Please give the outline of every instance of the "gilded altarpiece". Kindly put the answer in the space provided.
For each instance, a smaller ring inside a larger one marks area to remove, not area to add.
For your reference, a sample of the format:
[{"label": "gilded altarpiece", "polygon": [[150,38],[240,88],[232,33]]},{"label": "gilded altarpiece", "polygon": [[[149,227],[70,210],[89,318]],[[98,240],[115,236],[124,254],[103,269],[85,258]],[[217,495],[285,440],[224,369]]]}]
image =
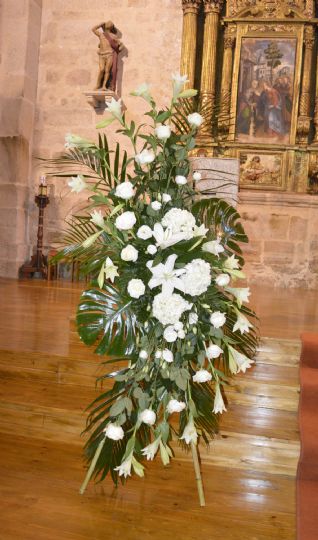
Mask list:
[{"label": "gilded altarpiece", "polygon": [[[205,124],[199,139],[199,152],[205,151],[207,155],[222,155],[238,158],[240,163],[240,189],[249,189],[306,192],[308,187],[308,178],[318,163],[318,90],[317,63],[316,8],[313,0],[238,0],[218,1],[202,0],[205,17],[212,12],[218,16],[219,46],[223,48],[221,82],[210,83],[209,99],[217,104],[219,109],[218,125],[214,130]],[[203,57],[201,81],[206,79],[204,57],[207,43],[203,43],[202,53]],[[206,88],[201,89],[203,101],[207,99]],[[193,0],[184,4],[202,4]],[[215,68],[211,65],[211,71],[215,73]]]}]

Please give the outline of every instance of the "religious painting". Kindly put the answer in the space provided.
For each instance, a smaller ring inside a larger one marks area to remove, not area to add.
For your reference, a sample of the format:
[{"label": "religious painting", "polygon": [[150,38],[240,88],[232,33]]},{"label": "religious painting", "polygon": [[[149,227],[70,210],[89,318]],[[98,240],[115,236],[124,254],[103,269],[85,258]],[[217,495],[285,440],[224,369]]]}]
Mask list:
[{"label": "religious painting", "polygon": [[240,186],[248,188],[271,189],[284,189],[283,176],[284,165],[283,154],[281,153],[276,153],[252,151],[242,151],[239,153],[240,169]]},{"label": "religious painting", "polygon": [[290,139],[294,98],[294,85],[297,39],[293,38],[243,37],[242,39],[240,55],[236,115],[236,140],[245,143],[280,144],[288,144]]}]

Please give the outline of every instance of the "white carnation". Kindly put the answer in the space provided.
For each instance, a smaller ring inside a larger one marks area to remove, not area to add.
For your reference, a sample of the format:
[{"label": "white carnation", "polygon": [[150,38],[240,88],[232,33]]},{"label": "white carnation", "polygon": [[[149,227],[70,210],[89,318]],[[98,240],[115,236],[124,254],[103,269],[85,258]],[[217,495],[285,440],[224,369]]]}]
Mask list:
[{"label": "white carnation", "polygon": [[164,295],[160,293],[154,297],[154,299],[152,308],[153,312],[153,316],[157,319],[164,325],[172,325],[176,323],[184,312],[191,309],[192,305],[184,299],[181,295],[174,293],[169,296]]},{"label": "white carnation", "polygon": [[163,360],[164,360],[169,363],[173,362],[174,357],[172,351],[171,351],[167,348],[162,351],[162,356]]},{"label": "white carnation", "polygon": [[148,244],[147,250],[146,250],[148,254],[152,255],[156,254],[157,250],[157,247],[154,245],[150,244],[149,246]]},{"label": "white carnation", "polygon": [[124,436],[124,432],[121,426],[116,426],[116,425],[110,422],[104,430],[106,437],[113,440],[121,440]]},{"label": "white carnation", "polygon": [[134,262],[137,261],[138,257],[138,252],[136,248],[130,244],[129,244],[124,248],[122,249],[121,254],[121,259],[125,261],[130,261]]},{"label": "white carnation", "polygon": [[163,336],[166,341],[170,343],[172,343],[176,341],[178,337],[178,333],[177,332],[174,328],[173,326],[167,326],[164,331]]},{"label": "white carnation", "polygon": [[195,259],[191,262],[185,266],[185,273],[181,277],[184,287],[185,293],[192,296],[196,296],[200,295],[206,291],[211,283],[211,278],[210,265],[205,261],[201,259]]},{"label": "white carnation", "polygon": [[134,196],[134,189],[132,183],[128,181],[126,181],[116,186],[115,195],[119,198],[121,198],[125,200],[127,200]]},{"label": "white carnation", "polygon": [[143,240],[146,240],[151,238],[152,236],[152,231],[150,227],[146,225],[142,225],[138,230],[137,233],[137,237]]},{"label": "white carnation", "polygon": [[180,233],[187,233],[187,239],[191,239],[193,237],[195,224],[195,218],[189,211],[176,208],[172,208],[166,213],[161,222],[163,226],[169,228],[173,234]]},{"label": "white carnation", "polygon": [[198,370],[193,377],[192,376],[194,382],[203,383],[210,381],[212,378],[212,377],[211,373],[206,370],[202,369],[200,370]]},{"label": "white carnation", "polygon": [[225,323],[226,322],[226,318],[225,314],[219,311],[218,311],[211,313],[210,320],[211,324],[215,327],[213,328],[218,328],[222,327]]},{"label": "white carnation", "polygon": [[194,127],[200,127],[203,121],[203,118],[199,113],[195,112],[193,113],[188,115],[187,118],[188,121],[190,125]]},{"label": "white carnation", "polygon": [[223,287],[229,284],[230,280],[230,276],[227,274],[219,274],[216,278],[215,280],[217,285]]},{"label": "white carnation", "polygon": [[145,293],[145,286],[142,280],[140,279],[131,279],[128,284],[128,285],[127,289],[130,296],[137,299]]},{"label": "white carnation", "polygon": [[153,201],[151,204],[151,208],[156,211],[159,211],[161,209],[162,205],[159,201]]},{"label": "white carnation", "polygon": [[140,413],[139,416],[140,421],[144,423],[149,425],[153,425],[154,424],[156,420],[156,416],[155,412],[149,409],[146,409]]},{"label": "white carnation", "polygon": [[120,215],[116,218],[115,223],[116,227],[120,230],[127,230],[132,229],[136,222],[136,217],[134,213],[135,212],[127,211]]},{"label": "white carnation", "polygon": [[185,176],[181,175],[177,175],[175,178],[176,184],[179,185],[183,185],[187,184],[187,178]]},{"label": "white carnation", "polygon": [[178,413],[185,409],[186,405],[184,402],[176,400],[177,399],[171,399],[168,403],[166,409],[169,414],[171,414],[175,412],[179,412]]},{"label": "white carnation", "polygon": [[218,345],[212,344],[206,349],[207,358],[209,359],[209,360],[217,358],[223,353],[223,351]]},{"label": "white carnation", "polygon": [[162,140],[165,140],[169,138],[171,134],[171,130],[170,126],[160,124],[159,123],[155,129],[155,133],[158,138]]},{"label": "white carnation", "polygon": [[162,195],[162,199],[163,203],[167,203],[171,201],[171,197],[170,194],[164,193]]}]

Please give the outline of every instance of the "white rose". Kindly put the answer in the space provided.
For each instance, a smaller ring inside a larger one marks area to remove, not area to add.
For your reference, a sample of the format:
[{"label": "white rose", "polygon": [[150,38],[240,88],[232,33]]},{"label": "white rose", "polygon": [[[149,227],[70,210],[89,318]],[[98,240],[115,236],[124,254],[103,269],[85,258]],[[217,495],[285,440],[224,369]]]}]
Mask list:
[{"label": "white rose", "polygon": [[168,326],[164,331],[164,332],[163,336],[166,341],[171,343],[176,341],[177,337],[178,337],[177,333],[174,329],[173,326]]},{"label": "white rose", "polygon": [[195,112],[193,113],[188,115],[187,118],[188,121],[191,126],[196,127],[200,127],[203,122],[203,118],[199,113]]},{"label": "white rose", "polygon": [[133,262],[137,261],[138,257],[138,252],[135,247],[129,244],[124,248],[122,249],[121,254],[121,259],[125,261],[133,261]]},{"label": "white rose", "polygon": [[204,243],[202,246],[202,250],[206,252],[211,253],[217,256],[221,253],[224,252],[224,247],[221,245],[219,240],[214,240]]},{"label": "white rose", "polygon": [[132,229],[136,222],[136,217],[134,213],[130,211],[127,211],[117,217],[115,221],[115,223],[116,227],[120,230],[127,230]]},{"label": "white rose", "polygon": [[200,172],[196,171],[195,171],[192,176],[193,176],[193,180],[197,182],[201,180],[202,176]]},{"label": "white rose", "polygon": [[141,239],[146,240],[152,237],[152,231],[150,227],[146,225],[143,225],[138,229],[137,233],[137,237]]},{"label": "white rose", "polygon": [[104,430],[105,435],[110,439],[115,440],[119,440],[123,439],[124,435],[124,431],[123,430],[120,426],[116,426],[115,424],[111,423],[110,422]]},{"label": "white rose", "polygon": [[225,323],[226,322],[226,318],[225,314],[219,311],[212,313],[210,317],[210,321],[214,328],[218,328],[222,327]]},{"label": "white rose", "polygon": [[206,370],[202,369],[201,369],[197,371],[193,377],[193,382],[204,383],[209,381],[213,378],[212,377],[211,373]]},{"label": "white rose", "polygon": [[196,324],[198,320],[198,315],[196,313],[192,312],[189,315],[189,324],[192,325]]},{"label": "white rose", "polygon": [[145,286],[142,280],[140,279],[131,279],[128,284],[128,285],[127,289],[130,296],[137,299],[145,293]]},{"label": "white rose", "polygon": [[207,357],[209,360],[217,358],[223,353],[223,350],[218,346],[213,344],[209,346],[206,351]]},{"label": "white rose", "polygon": [[153,201],[151,204],[151,208],[156,211],[159,211],[161,209],[162,205],[159,201]]},{"label": "white rose", "polygon": [[168,349],[167,348],[162,351],[162,357],[165,361],[169,363],[173,362],[174,357],[172,352]]},{"label": "white rose", "polygon": [[184,325],[183,324],[181,321],[179,321],[174,324],[174,329],[177,331],[183,330]]},{"label": "white rose", "polygon": [[177,175],[175,178],[176,183],[179,185],[183,185],[187,184],[187,178],[185,176],[181,175]]},{"label": "white rose", "polygon": [[171,414],[175,412],[179,412],[178,413],[185,409],[186,405],[184,402],[179,401],[175,399],[171,399],[168,403],[166,409],[169,414]]},{"label": "white rose", "polygon": [[230,276],[227,274],[221,274],[217,276],[215,280],[217,285],[223,287],[229,284],[230,280]]},{"label": "white rose", "polygon": [[171,196],[169,194],[165,193],[162,194],[162,199],[163,203],[167,203],[171,201]]},{"label": "white rose", "polygon": [[141,350],[139,354],[139,357],[144,360],[146,360],[148,358],[148,354],[146,350]]},{"label": "white rose", "polygon": [[135,191],[134,190],[132,183],[128,181],[126,181],[116,186],[115,195],[119,198],[121,198],[125,200],[127,200],[134,196]]},{"label": "white rose", "polygon": [[156,254],[157,251],[157,247],[154,245],[150,244],[147,248],[147,250],[146,250],[148,254],[152,255]]},{"label": "white rose", "polygon": [[156,420],[156,416],[155,412],[149,409],[146,409],[140,413],[139,416],[140,421],[144,423],[149,425],[153,425],[154,424]]},{"label": "white rose", "polygon": [[170,127],[166,125],[158,124],[158,125],[155,129],[155,133],[158,138],[164,140],[168,139],[170,137],[171,133],[171,129]]},{"label": "white rose", "polygon": [[135,155],[135,160],[138,164],[142,165],[145,164],[149,164],[154,161],[155,157],[155,155],[153,151],[151,150],[143,149],[139,154]]},{"label": "white rose", "polygon": [[185,331],[183,330],[179,330],[178,333],[178,338],[183,339],[185,338]]}]

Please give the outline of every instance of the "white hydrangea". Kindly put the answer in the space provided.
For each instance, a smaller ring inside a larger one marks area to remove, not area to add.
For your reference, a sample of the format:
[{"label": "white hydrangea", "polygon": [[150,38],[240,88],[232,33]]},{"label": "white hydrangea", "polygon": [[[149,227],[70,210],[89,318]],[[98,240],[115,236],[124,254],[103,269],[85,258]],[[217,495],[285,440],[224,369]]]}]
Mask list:
[{"label": "white hydrangea", "polygon": [[163,226],[169,228],[174,235],[181,232],[187,234],[187,239],[191,239],[194,236],[195,218],[189,211],[177,208],[173,208],[166,213],[161,222]]},{"label": "white hydrangea", "polygon": [[153,312],[153,316],[157,319],[164,325],[173,325],[178,322],[182,314],[186,311],[191,309],[192,305],[184,299],[181,295],[174,293],[169,296],[164,295],[161,293],[154,297],[153,305],[152,308]]},{"label": "white hydrangea", "polygon": [[191,262],[185,266],[185,273],[181,277],[182,282],[184,283],[184,287],[185,293],[192,296],[196,296],[200,295],[205,292],[211,283],[211,276],[210,265],[205,261],[201,259],[195,259]]}]

